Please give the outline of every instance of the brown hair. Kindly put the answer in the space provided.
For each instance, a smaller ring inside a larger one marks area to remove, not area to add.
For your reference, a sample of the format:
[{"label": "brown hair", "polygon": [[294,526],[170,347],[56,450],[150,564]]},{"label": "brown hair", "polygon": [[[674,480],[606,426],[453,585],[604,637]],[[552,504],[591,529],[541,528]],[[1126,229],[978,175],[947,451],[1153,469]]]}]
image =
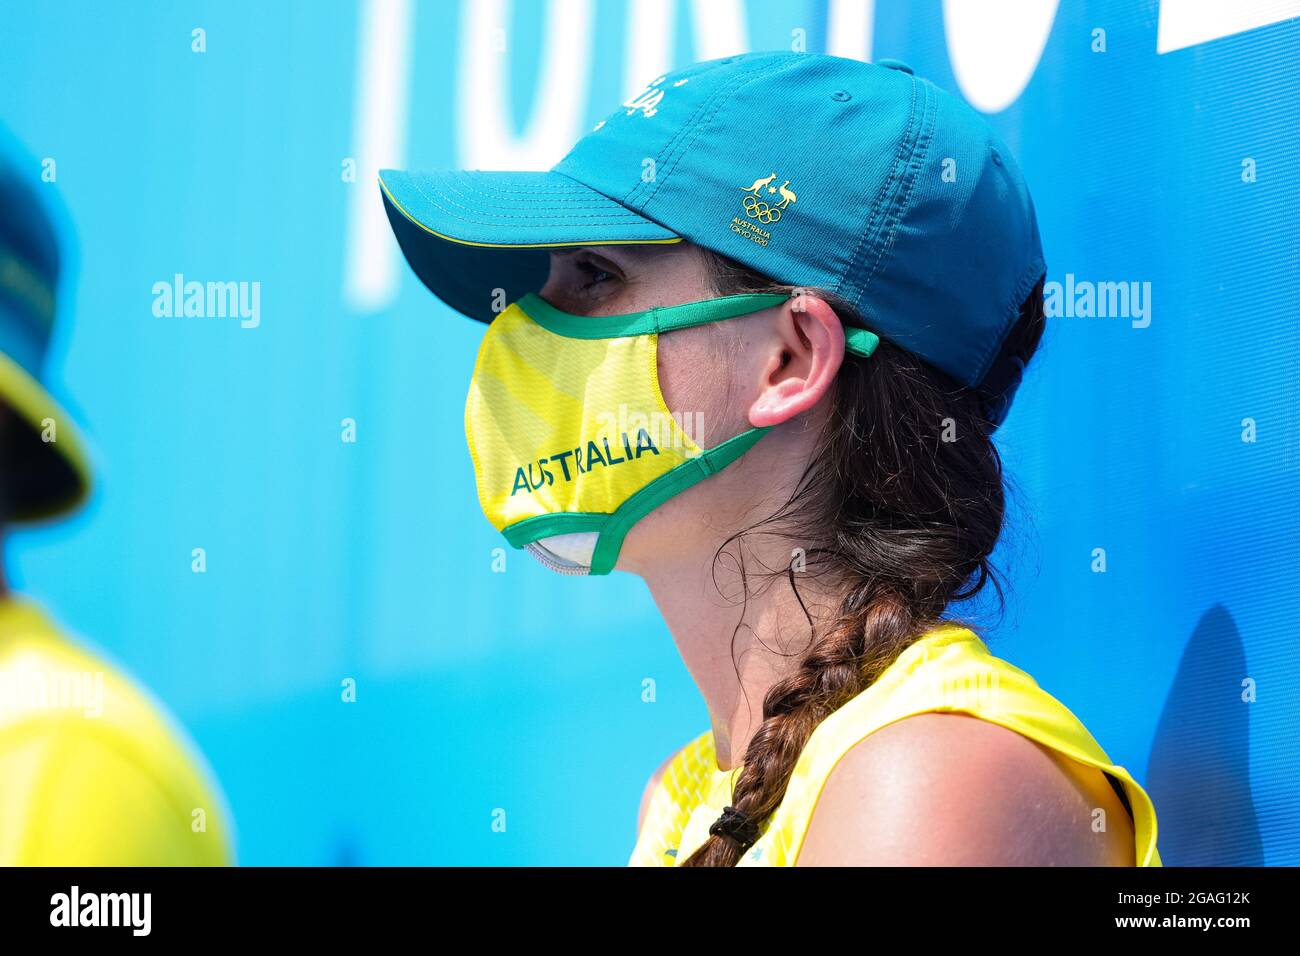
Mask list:
[{"label": "brown hair", "polygon": [[[871,685],[908,645],[938,621],[950,602],[974,596],[992,579],[1000,601],[1003,587],[989,559],[1002,530],[1004,514],[1003,470],[985,409],[998,397],[984,389],[967,388],[883,336],[870,359],[846,354],[824,431],[793,495],[775,514],[731,536],[715,553],[715,563],[733,544],[747,601],[751,573],[745,566],[743,539],[748,534],[778,534],[802,545],[803,573],[824,576],[843,596],[829,622],[818,628],[804,607],[812,636],[796,671],[772,687],[763,701],[763,721],[749,742],[730,803],[751,821],[750,838],[738,844],[730,834],[713,835],[680,866],[733,866],[783,799],[794,766],[813,730],[829,715]],[[1024,303],[987,380],[1006,380],[1003,371],[1017,360],[1027,365],[1038,345],[1044,329],[1042,277]],[[797,287],[779,284],[721,255],[702,249],[717,294],[764,291],[794,294]],[[833,294],[804,288],[828,302],[846,325],[866,325],[851,305]],[[803,607],[793,563],[770,573],[785,577]]]}]

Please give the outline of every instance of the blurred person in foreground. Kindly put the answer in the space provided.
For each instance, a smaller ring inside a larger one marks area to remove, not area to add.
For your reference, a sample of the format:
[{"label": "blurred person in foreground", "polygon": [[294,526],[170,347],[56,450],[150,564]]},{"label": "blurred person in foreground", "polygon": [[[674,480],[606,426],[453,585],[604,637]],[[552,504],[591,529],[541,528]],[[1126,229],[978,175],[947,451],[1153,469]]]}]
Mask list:
[{"label": "blurred person in foreground", "polygon": [[[104,655],[67,636],[42,608],[14,593],[0,560],[0,865],[223,865],[234,863],[228,809],[201,756],[163,705]],[[91,482],[88,460],[74,424],[42,385],[40,375],[56,312],[56,292],[62,257],[54,210],[39,193],[55,189],[41,180],[41,165],[21,155],[0,128],[0,542],[19,524],[64,517],[87,499]]]}]

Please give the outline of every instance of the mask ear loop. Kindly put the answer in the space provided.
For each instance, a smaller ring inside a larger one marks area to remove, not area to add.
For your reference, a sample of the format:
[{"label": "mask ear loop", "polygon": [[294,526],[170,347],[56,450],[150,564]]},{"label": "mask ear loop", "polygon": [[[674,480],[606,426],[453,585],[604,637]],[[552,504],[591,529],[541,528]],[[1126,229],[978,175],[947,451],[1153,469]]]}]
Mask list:
[{"label": "mask ear loop", "polygon": [[[638,313],[599,317],[579,316],[566,313],[552,306],[535,293],[528,293],[516,303],[529,317],[549,331],[571,338],[588,339],[610,338],[640,334],[656,334],[738,317],[789,301],[788,295],[775,293],[752,293],[731,295],[672,306],[657,307]],[[865,328],[845,326],[846,351],[868,358],[879,345],[879,336]]]},{"label": "mask ear loop", "polygon": [[871,356],[877,347],[880,340],[878,336],[866,329],[858,327],[844,327],[846,351],[865,357]]}]

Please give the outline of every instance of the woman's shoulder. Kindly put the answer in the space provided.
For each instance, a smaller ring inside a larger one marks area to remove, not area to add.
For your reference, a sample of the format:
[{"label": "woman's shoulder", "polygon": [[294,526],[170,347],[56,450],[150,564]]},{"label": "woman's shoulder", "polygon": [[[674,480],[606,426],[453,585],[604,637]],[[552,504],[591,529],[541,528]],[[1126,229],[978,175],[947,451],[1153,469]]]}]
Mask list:
[{"label": "woman's shoulder", "polygon": [[[798,859],[800,865],[1132,865],[1135,856],[1133,828],[1120,802],[1098,771],[1076,763],[1053,749],[995,723],[961,712],[927,712],[904,718],[859,741],[838,761],[819,795]],[[1102,808],[1109,826],[1097,828],[1096,808]]]},{"label": "woman's shoulder", "polygon": [[[1138,846],[1132,857],[1140,865],[1160,865],[1155,849],[1155,812],[1148,795],[1123,767],[1116,765],[1067,706],[1043,689],[1028,672],[994,654],[973,630],[959,622],[942,622],[909,645],[873,684],[823,721],[809,737],[787,788],[784,818],[777,821],[790,863],[801,857],[816,806],[819,820],[835,815],[833,806],[840,791],[860,808],[863,794],[892,795],[899,805],[875,808],[880,816],[946,792],[955,803],[944,810],[944,820],[959,820],[976,812],[971,799],[987,800],[993,817],[981,824],[991,831],[997,824],[996,815],[1021,797],[1063,807],[1067,816],[1080,812],[1080,794],[1102,815],[1087,821],[1101,833],[1110,819],[1119,831],[1130,825],[1130,815],[1101,771],[1111,774],[1128,799]],[[932,781],[926,792],[907,795],[911,779],[918,787]],[[1086,845],[1096,848],[1089,829]],[[912,819],[925,821],[925,814],[914,813]],[[978,786],[977,796],[962,792]],[[1036,796],[1028,781],[1038,781]],[[880,789],[892,780],[894,790]]]}]

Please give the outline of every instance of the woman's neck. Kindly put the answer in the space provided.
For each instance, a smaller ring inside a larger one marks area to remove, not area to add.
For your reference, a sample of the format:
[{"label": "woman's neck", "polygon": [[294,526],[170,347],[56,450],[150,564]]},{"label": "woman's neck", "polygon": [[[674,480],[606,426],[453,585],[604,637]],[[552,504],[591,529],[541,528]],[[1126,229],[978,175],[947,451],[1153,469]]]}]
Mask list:
[{"label": "woman's neck", "polygon": [[[796,672],[814,637],[809,618],[821,629],[839,605],[839,593],[831,593],[804,569],[797,547],[810,547],[806,534],[812,521],[798,516],[788,523],[763,523],[776,514],[789,515],[824,424],[824,408],[772,430],[737,463],[691,489],[679,500],[646,520],[662,522],[647,529],[648,540],[631,570],[645,580],[687,667],[705,700],[711,720],[718,769],[729,770],[743,763],[750,741],[763,722],[763,701],[773,686]],[[755,530],[727,543],[730,532],[749,527]]]},{"label": "woman's neck", "polygon": [[718,769],[729,770],[743,762],[750,740],[763,722],[763,701],[772,686],[797,670],[813,636],[808,617],[820,624],[834,609],[835,597],[818,589],[811,576],[796,570],[792,573],[799,595],[791,588],[791,572],[768,573],[768,569],[784,569],[792,564],[791,548],[773,537],[759,536],[743,541],[749,596],[746,606],[745,587],[735,561],[727,556],[743,545],[732,544],[715,563],[716,546],[698,553],[678,554],[671,564],[662,564],[642,574],[674,638],[684,663],[705,699],[711,719]]}]

